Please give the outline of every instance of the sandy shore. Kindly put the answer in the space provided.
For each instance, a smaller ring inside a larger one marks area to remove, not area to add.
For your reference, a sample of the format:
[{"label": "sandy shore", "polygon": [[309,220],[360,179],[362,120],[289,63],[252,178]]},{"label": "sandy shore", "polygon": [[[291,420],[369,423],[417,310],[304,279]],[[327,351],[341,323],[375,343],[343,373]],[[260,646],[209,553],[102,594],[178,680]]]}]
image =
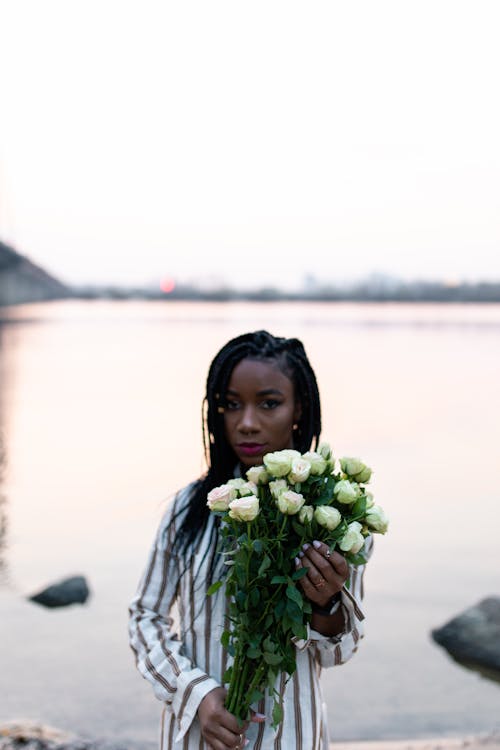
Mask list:
[{"label": "sandy shore", "polygon": [[331,743],[330,750],[500,750],[500,732],[491,734],[472,737],[460,738],[448,738],[421,740],[376,741],[374,741],[335,743]]}]

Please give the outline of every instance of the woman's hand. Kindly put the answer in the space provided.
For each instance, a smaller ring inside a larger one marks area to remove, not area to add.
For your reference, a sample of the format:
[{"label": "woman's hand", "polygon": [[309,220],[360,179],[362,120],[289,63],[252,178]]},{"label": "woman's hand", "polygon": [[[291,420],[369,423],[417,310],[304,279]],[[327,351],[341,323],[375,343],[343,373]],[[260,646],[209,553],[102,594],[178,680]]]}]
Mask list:
[{"label": "woman's hand", "polygon": [[202,700],[198,708],[198,715],[202,736],[212,750],[240,750],[246,745],[245,732],[248,727],[248,721],[240,725],[236,717],[227,711],[224,705],[226,694],[225,688],[220,687],[212,690]]},{"label": "woman's hand", "polygon": [[349,575],[349,567],[344,557],[336,551],[330,552],[329,547],[325,544],[315,540],[312,544],[305,544],[297,562],[297,568],[307,567],[308,571],[307,575],[300,579],[299,583],[304,593],[309,600],[321,607],[325,607],[336,593],[340,592]]}]

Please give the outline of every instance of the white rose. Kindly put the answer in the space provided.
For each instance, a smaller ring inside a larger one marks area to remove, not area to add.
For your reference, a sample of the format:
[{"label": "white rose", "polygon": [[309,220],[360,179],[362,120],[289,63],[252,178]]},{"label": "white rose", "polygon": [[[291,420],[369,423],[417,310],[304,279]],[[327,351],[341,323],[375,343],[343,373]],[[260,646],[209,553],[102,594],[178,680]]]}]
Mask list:
[{"label": "white rose", "polygon": [[290,473],[293,456],[288,455],[288,451],[280,451],[266,454],[263,459],[264,460],[264,464],[269,474],[275,477],[283,477]]},{"label": "white rose", "polygon": [[366,507],[367,509],[373,507],[374,503],[374,498],[373,493],[367,491],[366,493],[365,491],[366,503]]},{"label": "white rose", "polygon": [[334,493],[338,502],[342,504],[351,504],[355,502],[359,495],[359,489],[356,484],[352,483],[348,480],[341,480],[335,484]]},{"label": "white rose", "polygon": [[289,457],[292,459],[298,457],[301,455],[299,451],[295,449],[283,449],[283,450],[279,452]]},{"label": "white rose", "polygon": [[372,474],[372,470],[369,466],[365,466],[363,470],[354,476],[355,480],[359,483],[368,483],[370,479]]},{"label": "white rose", "polygon": [[232,478],[234,479],[229,479],[226,484],[234,488],[239,491],[240,489],[246,485],[246,480],[242,478]]},{"label": "white rose", "polygon": [[358,458],[352,457],[345,457],[340,460],[342,471],[347,474],[358,482],[364,483],[368,482],[373,471]]},{"label": "white rose", "polygon": [[300,510],[298,514],[298,520],[303,524],[309,523],[312,521],[314,514],[314,510],[313,506],[304,505]]},{"label": "white rose", "polygon": [[234,500],[229,504],[229,516],[235,520],[247,522],[252,521],[256,518],[259,512],[259,500],[254,494]]},{"label": "white rose", "polygon": [[308,478],[311,471],[311,465],[309,461],[299,456],[300,457],[292,459],[291,471],[288,476],[288,480],[292,483],[299,483],[303,482]]},{"label": "white rose", "polygon": [[340,512],[336,508],[329,506],[317,506],[314,511],[314,517],[319,525],[328,529],[328,530],[333,531],[340,523],[342,519]]},{"label": "white rose", "polygon": [[340,460],[341,467],[343,472],[352,476],[358,473],[364,468],[364,464],[359,458],[353,457],[342,457]]},{"label": "white rose", "polygon": [[291,490],[280,493],[277,502],[277,506],[282,513],[286,515],[294,515],[300,511],[305,502],[305,499],[302,495]]},{"label": "white rose", "polygon": [[348,525],[347,530],[339,544],[340,549],[345,552],[349,552],[355,554],[360,551],[364,544],[365,540],[361,532],[363,526],[358,522],[354,521]]},{"label": "white rose", "polygon": [[269,488],[271,492],[272,497],[277,500],[280,494],[286,490],[290,489],[287,481],[283,479],[280,479],[269,482]]},{"label": "white rose", "polygon": [[319,444],[318,449],[318,453],[323,457],[325,461],[329,461],[332,457],[332,453],[331,448],[329,444],[325,442],[323,442]]},{"label": "white rose", "polygon": [[366,517],[366,522],[370,528],[379,533],[385,534],[388,528],[389,521],[382,507],[378,505],[373,505],[367,510]]},{"label": "white rose", "polygon": [[228,484],[224,484],[211,490],[207,496],[207,505],[211,511],[224,511],[228,509],[230,502],[236,498],[237,494],[236,489]]},{"label": "white rose", "polygon": [[257,485],[253,482],[249,481],[245,483],[245,484],[239,491],[240,496],[242,497],[251,494],[257,495],[258,494],[258,490]]},{"label": "white rose", "polygon": [[303,454],[302,458],[310,462],[311,468],[311,474],[316,476],[323,474],[327,466],[327,462],[319,452],[310,451]]},{"label": "white rose", "polygon": [[269,477],[265,468],[265,466],[254,466],[247,470],[246,475],[248,480],[256,484],[267,484],[269,480]]}]

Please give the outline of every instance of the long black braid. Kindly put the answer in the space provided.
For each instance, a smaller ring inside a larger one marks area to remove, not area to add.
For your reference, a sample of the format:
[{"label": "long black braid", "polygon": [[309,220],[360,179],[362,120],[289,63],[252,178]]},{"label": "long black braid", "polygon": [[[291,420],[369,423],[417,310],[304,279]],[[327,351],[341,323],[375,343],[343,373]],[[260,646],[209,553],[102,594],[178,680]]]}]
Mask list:
[{"label": "long black braid", "polygon": [[[317,446],[321,429],[320,401],[316,378],[300,339],[276,337],[263,330],[241,335],[229,341],[217,354],[211,364],[208,372],[202,418],[203,438],[208,472],[194,484],[188,509],[179,525],[174,544],[182,555],[188,556],[205,530],[210,512],[206,504],[208,491],[232,478],[238,459],[225,436],[223,409],[230,377],[235,366],[243,359],[268,360],[275,362],[279,368],[293,382],[295,398],[301,405],[301,411],[293,437],[294,448],[301,452],[309,450],[314,440],[313,448]],[[212,574],[215,566],[214,555],[211,560],[210,569]],[[215,526],[212,534],[218,534]]]}]

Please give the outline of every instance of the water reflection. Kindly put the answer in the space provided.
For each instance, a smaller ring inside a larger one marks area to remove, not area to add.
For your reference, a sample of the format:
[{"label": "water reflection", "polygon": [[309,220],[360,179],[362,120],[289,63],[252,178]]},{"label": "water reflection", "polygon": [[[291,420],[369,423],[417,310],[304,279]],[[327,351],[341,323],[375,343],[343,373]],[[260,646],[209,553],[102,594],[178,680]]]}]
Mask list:
[{"label": "water reflection", "polygon": [[7,571],[6,548],[7,550],[7,527],[6,498],[2,491],[1,484],[1,471],[3,467],[3,442],[0,435],[0,587],[6,584],[8,578]]},{"label": "water reflection", "polygon": [[5,450],[5,442],[3,428],[3,410],[2,406],[4,401],[2,388],[5,382],[5,369],[2,365],[2,327],[0,324],[0,588],[7,582],[7,561],[6,557],[7,539],[7,500],[3,490],[6,451]]}]

